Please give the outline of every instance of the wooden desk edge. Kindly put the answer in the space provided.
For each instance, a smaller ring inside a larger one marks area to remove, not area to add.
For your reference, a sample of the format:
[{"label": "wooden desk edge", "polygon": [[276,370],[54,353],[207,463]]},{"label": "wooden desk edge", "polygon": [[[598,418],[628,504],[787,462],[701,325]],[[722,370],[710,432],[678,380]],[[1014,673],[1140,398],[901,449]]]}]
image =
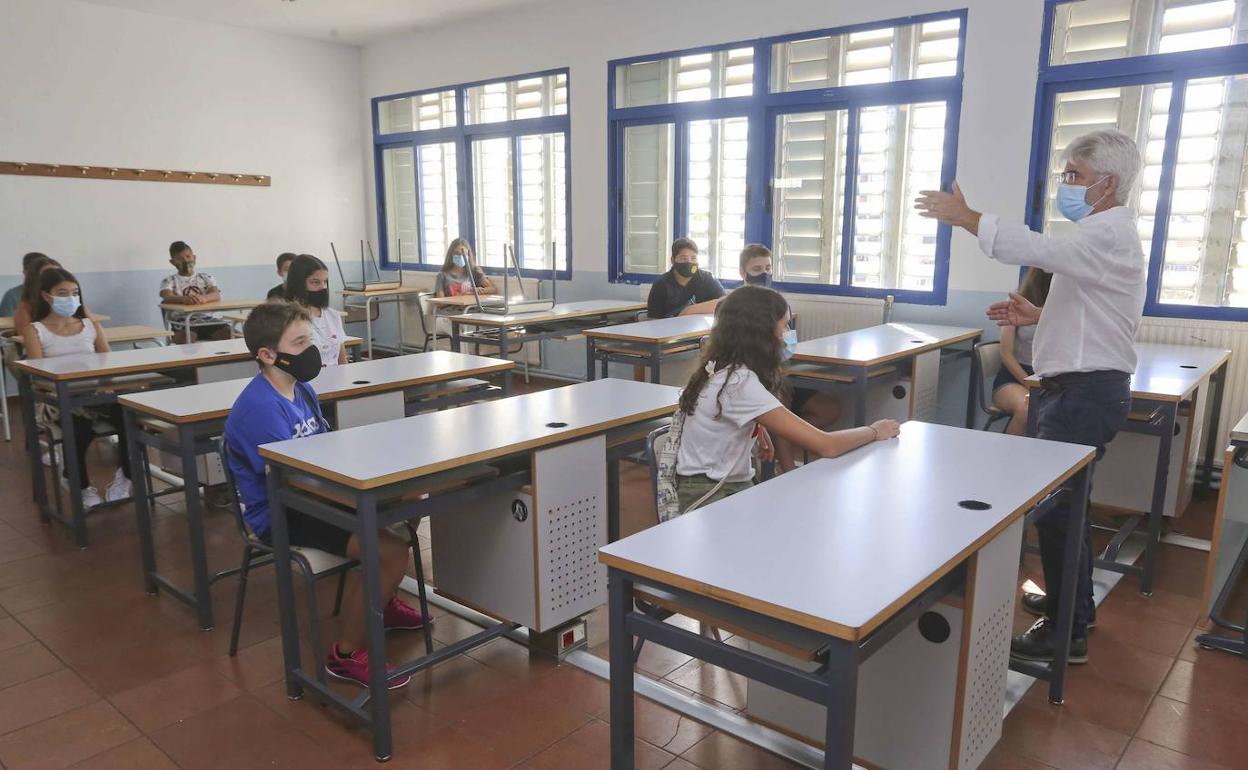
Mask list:
[{"label": "wooden desk edge", "polygon": [[955,336],[944,338],[938,341],[868,360],[857,360],[815,356],[809,354],[795,353],[790,360],[795,363],[808,363],[822,365],[836,365],[854,367],[869,367],[919,355],[972,339],[977,339],[983,336],[983,330],[972,330]]},{"label": "wooden desk edge", "polygon": [[670,415],[677,406],[672,405],[635,414],[628,417],[561,433],[554,438],[543,437],[506,446],[496,447],[473,454],[396,472],[380,477],[364,480],[351,478],[322,467],[315,466],[275,453],[261,445],[257,451],[263,459],[328,480],[358,491],[366,491],[417,478],[457,467],[577,439],[585,436],[603,433],[618,427]]},{"label": "wooden desk edge", "polygon": [[759,600],[736,592],[724,590],[665,571],[651,568],[601,551],[597,552],[599,561],[611,567],[733,605],[772,618],[792,623],[801,627],[848,641],[859,641],[866,638],[898,611],[972,554],[1029,511],[1041,500],[1083,468],[1092,462],[1094,451],[1090,450],[1081,460],[978,539],[934,571],[904,595],[886,607],[859,627],[848,626]]}]

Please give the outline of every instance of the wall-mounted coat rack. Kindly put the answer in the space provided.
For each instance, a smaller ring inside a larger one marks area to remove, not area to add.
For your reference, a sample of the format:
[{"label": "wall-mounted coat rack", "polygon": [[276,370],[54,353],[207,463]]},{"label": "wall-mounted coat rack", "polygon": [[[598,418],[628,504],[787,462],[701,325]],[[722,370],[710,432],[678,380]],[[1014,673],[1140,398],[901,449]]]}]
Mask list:
[{"label": "wall-mounted coat rack", "polygon": [[67,164],[55,164],[28,162],[0,161],[0,174],[134,181],[190,183],[262,187],[271,187],[271,177],[267,175],[229,172],[217,172],[158,170]]}]

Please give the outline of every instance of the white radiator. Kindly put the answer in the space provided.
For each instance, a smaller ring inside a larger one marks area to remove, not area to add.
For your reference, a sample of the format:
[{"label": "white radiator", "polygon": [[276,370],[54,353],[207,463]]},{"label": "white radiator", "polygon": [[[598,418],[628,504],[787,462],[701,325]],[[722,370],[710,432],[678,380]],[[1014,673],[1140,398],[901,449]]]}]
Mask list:
[{"label": "white radiator", "polygon": [[882,322],[884,302],[878,299],[839,297],[832,299],[804,299],[794,295],[786,295],[796,316],[799,339],[805,341],[877,325]]},{"label": "white radiator", "polygon": [[[1145,318],[1137,336],[1138,341],[1142,342],[1224,348],[1232,350],[1224,392],[1223,407],[1219,422],[1217,459],[1229,441],[1229,432],[1236,422],[1248,412],[1248,324],[1236,322],[1158,318]],[[1200,450],[1203,456],[1203,445]]]}]

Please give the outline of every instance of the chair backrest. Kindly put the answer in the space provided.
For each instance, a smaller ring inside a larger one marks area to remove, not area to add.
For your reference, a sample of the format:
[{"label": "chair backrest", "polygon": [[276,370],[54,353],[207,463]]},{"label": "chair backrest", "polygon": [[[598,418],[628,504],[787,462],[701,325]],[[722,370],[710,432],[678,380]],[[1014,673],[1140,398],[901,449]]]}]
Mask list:
[{"label": "chair backrest", "polygon": [[973,385],[976,391],[979,408],[986,414],[993,415],[990,390],[985,386],[985,381],[996,377],[1002,365],[1001,360],[1000,341],[995,341],[975,343],[973,351]]},{"label": "chair backrest", "polygon": [[658,463],[657,458],[670,439],[670,426],[664,426],[655,429],[648,434],[646,442],[646,451],[647,461],[649,466],[652,494],[656,502],[655,516],[658,524],[658,519],[657,501],[658,497]]},{"label": "chair backrest", "polygon": [[434,292],[430,291],[423,291],[416,294],[419,318],[422,330],[427,338],[429,334],[429,308],[427,302],[428,299],[433,296]]},{"label": "chair backrest", "polygon": [[246,523],[241,502],[236,483],[236,479],[229,461],[232,450],[224,435],[217,439],[217,446],[218,454],[223,470],[231,511],[234,517],[238,533],[244,542],[251,542],[254,538]]}]

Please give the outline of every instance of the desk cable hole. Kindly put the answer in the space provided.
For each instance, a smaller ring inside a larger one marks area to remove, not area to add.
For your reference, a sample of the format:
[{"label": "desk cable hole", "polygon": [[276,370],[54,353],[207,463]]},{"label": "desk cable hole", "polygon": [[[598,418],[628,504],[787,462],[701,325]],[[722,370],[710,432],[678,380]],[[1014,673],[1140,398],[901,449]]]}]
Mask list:
[{"label": "desk cable hole", "polygon": [[1195,369],[1199,368],[1195,365],[1180,365],[1179,369],[1180,368],[1187,369]]},{"label": "desk cable hole", "polygon": [[362,385],[371,384],[371,381],[367,380],[356,380],[352,382],[352,384],[357,385]]},{"label": "desk cable hole", "polygon": [[964,509],[978,511],[983,511],[991,509],[992,506],[988,503],[979,500],[969,499],[958,501],[957,505]]},{"label": "desk cable hole", "polygon": [[546,423],[546,427],[553,428],[563,428],[568,426],[567,422],[553,421]]}]

